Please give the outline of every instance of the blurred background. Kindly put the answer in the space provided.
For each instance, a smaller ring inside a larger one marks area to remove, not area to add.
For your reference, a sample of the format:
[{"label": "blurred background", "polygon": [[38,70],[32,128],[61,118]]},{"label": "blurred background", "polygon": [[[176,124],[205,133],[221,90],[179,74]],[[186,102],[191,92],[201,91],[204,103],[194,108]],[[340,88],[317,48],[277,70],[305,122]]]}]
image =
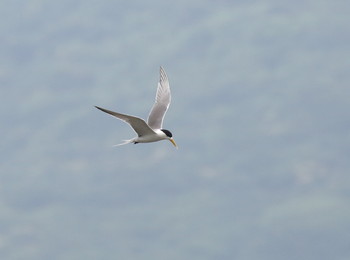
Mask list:
[{"label": "blurred background", "polygon": [[[55,259],[144,259],[267,260],[276,259],[341,260],[350,259],[350,115],[350,31],[349,0],[263,1],[212,1],[70,0],[52,1],[44,0],[22,1],[2,0],[0,4],[0,104],[1,108],[0,207],[0,258],[34,260]],[[153,103],[159,76],[159,66],[163,66],[167,72],[172,90],[172,103],[165,119],[164,128],[171,130],[179,147],[175,149],[170,142],[112,147],[121,141],[135,136],[128,125],[95,109],[93,105],[146,118]]]}]

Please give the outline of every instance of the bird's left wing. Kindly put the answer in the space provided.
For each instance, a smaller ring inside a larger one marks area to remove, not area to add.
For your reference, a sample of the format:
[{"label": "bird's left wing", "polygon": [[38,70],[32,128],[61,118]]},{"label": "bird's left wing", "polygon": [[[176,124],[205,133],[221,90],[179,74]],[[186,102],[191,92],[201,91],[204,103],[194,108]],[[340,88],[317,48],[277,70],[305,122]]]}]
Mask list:
[{"label": "bird's left wing", "polygon": [[117,118],[129,124],[138,135],[139,137],[145,135],[151,134],[155,134],[155,133],[147,124],[143,119],[136,117],[119,113],[112,111],[96,106],[95,105],[96,108]]},{"label": "bird's left wing", "polygon": [[171,95],[169,83],[168,78],[163,68],[161,66],[160,69],[160,78],[157,89],[155,102],[150,112],[148,119],[148,125],[153,129],[161,129],[162,127],[163,119],[171,101]]}]

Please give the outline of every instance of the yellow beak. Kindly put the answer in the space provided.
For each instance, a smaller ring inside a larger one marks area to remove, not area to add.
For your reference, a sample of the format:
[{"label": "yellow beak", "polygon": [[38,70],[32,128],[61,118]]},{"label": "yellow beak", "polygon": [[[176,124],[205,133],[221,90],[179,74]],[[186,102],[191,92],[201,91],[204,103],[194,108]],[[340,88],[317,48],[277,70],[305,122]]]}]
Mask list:
[{"label": "yellow beak", "polygon": [[169,141],[177,148],[178,148],[176,143],[173,138],[170,138]]}]

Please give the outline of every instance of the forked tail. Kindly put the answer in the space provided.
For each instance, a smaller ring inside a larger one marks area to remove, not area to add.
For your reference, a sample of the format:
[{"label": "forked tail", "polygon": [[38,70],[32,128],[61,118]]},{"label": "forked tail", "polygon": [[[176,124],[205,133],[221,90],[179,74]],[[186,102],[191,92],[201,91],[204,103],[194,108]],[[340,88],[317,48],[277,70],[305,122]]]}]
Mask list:
[{"label": "forked tail", "polygon": [[123,142],[119,144],[115,145],[112,146],[121,146],[127,144],[135,142],[134,141],[134,137],[133,139],[125,140],[123,140]]}]

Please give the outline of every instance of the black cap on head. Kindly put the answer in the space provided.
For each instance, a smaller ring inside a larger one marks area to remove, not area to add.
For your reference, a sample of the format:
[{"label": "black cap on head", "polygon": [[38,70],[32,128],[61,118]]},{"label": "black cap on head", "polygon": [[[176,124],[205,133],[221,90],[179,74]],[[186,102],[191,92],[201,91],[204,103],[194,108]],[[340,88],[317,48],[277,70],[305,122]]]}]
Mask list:
[{"label": "black cap on head", "polygon": [[169,130],[163,129],[160,130],[165,133],[167,137],[168,136],[170,139],[172,136],[172,134]]}]

